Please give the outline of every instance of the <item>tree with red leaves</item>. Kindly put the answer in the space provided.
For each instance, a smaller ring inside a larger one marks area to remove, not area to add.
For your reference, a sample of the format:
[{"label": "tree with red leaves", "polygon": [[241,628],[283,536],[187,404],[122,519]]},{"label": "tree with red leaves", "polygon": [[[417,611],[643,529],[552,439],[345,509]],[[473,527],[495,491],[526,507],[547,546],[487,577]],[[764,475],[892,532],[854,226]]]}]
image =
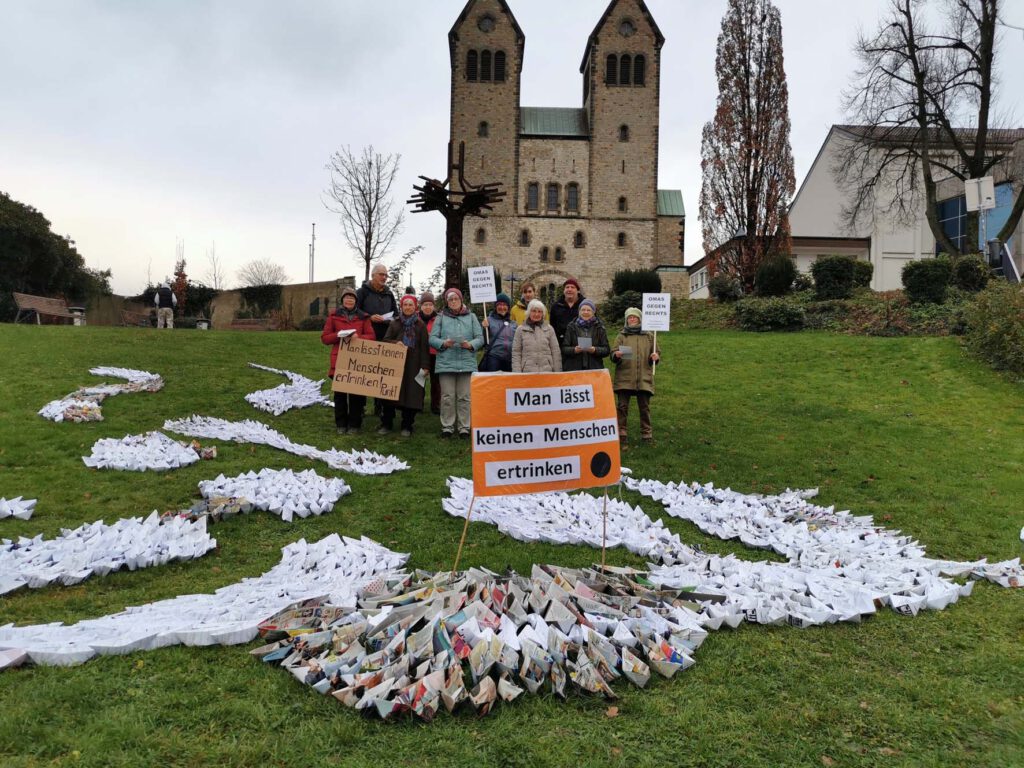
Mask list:
[{"label": "tree with red leaves", "polygon": [[731,273],[739,278],[746,294],[753,291],[756,271],[764,259],[781,254],[789,256],[791,248],[787,215],[788,203],[796,188],[791,147],[787,84],[783,63],[782,26],[778,9],[768,0],[729,0],[717,44],[716,65],[719,93],[714,119],[704,125],[702,140],[702,184],[699,207],[705,253],[709,255],[709,273]]},{"label": "tree with red leaves", "polygon": [[185,270],[186,264],[183,253],[179,252],[179,258],[176,262],[175,267],[175,281],[171,287],[173,292],[177,298],[177,307],[179,315],[184,311],[188,282],[188,278]]}]

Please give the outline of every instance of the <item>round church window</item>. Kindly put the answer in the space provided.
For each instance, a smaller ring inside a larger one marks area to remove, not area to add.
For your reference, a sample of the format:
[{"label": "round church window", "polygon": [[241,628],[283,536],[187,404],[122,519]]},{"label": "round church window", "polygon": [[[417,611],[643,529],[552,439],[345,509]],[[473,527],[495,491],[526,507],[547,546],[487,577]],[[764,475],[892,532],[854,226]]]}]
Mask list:
[{"label": "round church window", "polygon": [[618,32],[624,37],[629,37],[635,34],[637,30],[635,26],[631,20],[626,19],[621,22]]},{"label": "round church window", "polygon": [[485,33],[491,32],[495,27],[495,21],[493,17],[489,15],[485,15],[480,18],[478,22],[478,28]]}]

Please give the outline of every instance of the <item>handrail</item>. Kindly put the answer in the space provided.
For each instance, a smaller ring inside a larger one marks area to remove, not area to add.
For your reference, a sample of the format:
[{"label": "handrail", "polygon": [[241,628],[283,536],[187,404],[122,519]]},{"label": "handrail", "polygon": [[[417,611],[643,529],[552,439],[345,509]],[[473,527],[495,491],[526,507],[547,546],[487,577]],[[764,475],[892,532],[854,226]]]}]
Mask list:
[{"label": "handrail", "polygon": [[1001,250],[1001,265],[1004,276],[1009,280],[1018,284],[1022,282],[1022,276],[1010,251],[1008,244],[1003,243]]}]

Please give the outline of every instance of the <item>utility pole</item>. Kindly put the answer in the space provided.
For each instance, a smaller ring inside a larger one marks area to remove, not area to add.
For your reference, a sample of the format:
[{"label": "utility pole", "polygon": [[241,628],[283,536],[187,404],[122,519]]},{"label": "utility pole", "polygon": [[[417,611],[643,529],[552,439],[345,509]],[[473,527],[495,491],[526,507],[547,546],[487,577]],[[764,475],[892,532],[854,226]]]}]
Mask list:
[{"label": "utility pole", "polygon": [[315,242],[315,221],[312,225],[311,241],[309,247],[309,283],[313,283],[314,281]]}]

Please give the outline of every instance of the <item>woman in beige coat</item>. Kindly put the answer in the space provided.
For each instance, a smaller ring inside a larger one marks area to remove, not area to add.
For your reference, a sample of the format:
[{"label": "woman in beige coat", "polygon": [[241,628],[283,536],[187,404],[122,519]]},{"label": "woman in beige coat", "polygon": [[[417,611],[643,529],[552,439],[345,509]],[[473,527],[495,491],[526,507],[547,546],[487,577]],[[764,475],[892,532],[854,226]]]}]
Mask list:
[{"label": "woman in beige coat", "polygon": [[544,318],[545,308],[542,302],[534,300],[529,303],[525,322],[517,328],[512,344],[512,373],[560,372],[562,369],[561,350],[553,328]]}]

